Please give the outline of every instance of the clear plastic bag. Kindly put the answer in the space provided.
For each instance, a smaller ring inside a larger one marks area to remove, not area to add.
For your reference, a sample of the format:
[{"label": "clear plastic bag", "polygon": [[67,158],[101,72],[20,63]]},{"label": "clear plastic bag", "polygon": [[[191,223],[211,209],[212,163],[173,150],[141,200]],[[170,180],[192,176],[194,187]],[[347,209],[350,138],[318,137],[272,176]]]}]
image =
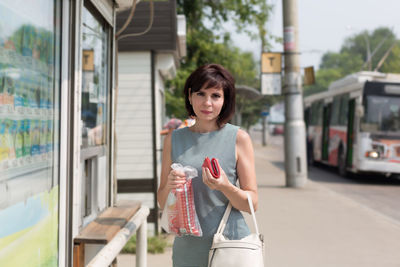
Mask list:
[{"label": "clear plastic bag", "polygon": [[161,227],[169,233],[175,234],[179,236],[184,235],[202,236],[202,232],[194,205],[194,197],[192,183],[192,179],[198,176],[197,170],[190,166],[183,167],[181,164],[175,163],[171,165],[172,169],[184,172],[186,176],[186,182],[178,188],[169,193],[161,218]]}]

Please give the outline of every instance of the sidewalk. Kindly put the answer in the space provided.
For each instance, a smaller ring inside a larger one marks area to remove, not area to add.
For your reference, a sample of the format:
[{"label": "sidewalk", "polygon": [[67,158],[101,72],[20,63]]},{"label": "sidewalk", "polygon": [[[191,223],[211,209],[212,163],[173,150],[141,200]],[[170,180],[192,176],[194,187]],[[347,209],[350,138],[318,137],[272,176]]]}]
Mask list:
[{"label": "sidewalk", "polygon": [[[400,267],[400,223],[392,221],[344,196],[340,195],[317,183],[309,181],[304,189],[286,188],[283,160],[283,137],[272,137],[267,148],[255,143],[255,158],[259,195],[259,207],[256,214],[260,230],[264,235],[266,242],[265,266],[272,267],[388,267]],[[171,251],[169,247],[165,253],[156,255],[148,254],[148,267],[162,267],[172,266],[171,257]],[[118,260],[118,266],[122,267],[135,266],[135,257],[130,255],[119,255]],[[250,228],[253,224],[249,223]]]}]

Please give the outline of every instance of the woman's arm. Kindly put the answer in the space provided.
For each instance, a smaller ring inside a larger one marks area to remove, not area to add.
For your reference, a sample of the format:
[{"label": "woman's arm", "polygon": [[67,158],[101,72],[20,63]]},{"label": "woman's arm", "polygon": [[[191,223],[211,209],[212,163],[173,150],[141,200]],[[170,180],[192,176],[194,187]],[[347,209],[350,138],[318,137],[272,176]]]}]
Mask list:
[{"label": "woman's arm", "polygon": [[162,163],[161,174],[160,185],[157,194],[157,198],[160,208],[163,209],[169,193],[171,189],[177,188],[179,184],[185,183],[185,174],[171,169],[172,160],[171,157],[171,147],[172,131],[165,137],[162,158]]},{"label": "woman's arm", "polygon": [[252,143],[249,135],[243,130],[239,129],[237,134],[236,145],[237,169],[237,173],[240,185],[240,188],[230,183],[224,171],[221,169],[221,179],[214,179],[207,168],[203,168],[203,182],[211,188],[219,190],[228,198],[232,205],[234,207],[239,210],[245,211],[250,213],[250,211],[245,190],[251,194],[254,209],[257,210],[258,202],[258,198],[256,178],[254,159],[254,152]]}]

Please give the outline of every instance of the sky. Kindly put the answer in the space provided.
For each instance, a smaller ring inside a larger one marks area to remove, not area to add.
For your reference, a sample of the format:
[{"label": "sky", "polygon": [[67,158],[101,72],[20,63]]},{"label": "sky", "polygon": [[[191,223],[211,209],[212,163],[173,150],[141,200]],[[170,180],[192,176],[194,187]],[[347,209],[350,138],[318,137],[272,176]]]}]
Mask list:
[{"label": "sky", "polygon": [[[325,52],[329,51],[338,52],[345,39],[364,30],[371,31],[381,26],[388,27],[392,29],[398,38],[400,38],[400,18],[399,14],[400,6],[400,0],[298,0],[299,49],[301,53],[300,62],[301,67],[313,66],[318,69],[321,57]],[[270,20],[267,24],[267,30],[276,36],[282,37],[282,0],[265,0],[274,6],[273,13]],[[235,45],[240,47],[245,51],[252,51],[256,60],[260,59],[260,42],[251,40],[244,34],[238,34],[231,31],[233,41]],[[272,52],[283,52],[282,44],[273,43]],[[228,25],[225,29],[232,27]]]}]

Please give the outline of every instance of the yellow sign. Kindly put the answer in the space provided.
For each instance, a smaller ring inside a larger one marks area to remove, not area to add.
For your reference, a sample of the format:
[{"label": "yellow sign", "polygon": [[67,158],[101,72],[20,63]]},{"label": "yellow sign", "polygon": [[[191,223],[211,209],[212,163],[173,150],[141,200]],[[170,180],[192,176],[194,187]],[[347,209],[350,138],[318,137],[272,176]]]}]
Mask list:
[{"label": "yellow sign", "polygon": [[86,71],[94,71],[94,51],[92,50],[83,50],[82,58],[82,62],[83,70]]},{"label": "yellow sign", "polygon": [[312,65],[311,67],[308,67],[304,68],[304,85],[311,85],[315,83],[314,69]]},{"label": "yellow sign", "polygon": [[267,53],[262,53],[262,73],[279,73],[282,71],[281,64],[282,66],[281,53],[273,53],[265,52]]}]

